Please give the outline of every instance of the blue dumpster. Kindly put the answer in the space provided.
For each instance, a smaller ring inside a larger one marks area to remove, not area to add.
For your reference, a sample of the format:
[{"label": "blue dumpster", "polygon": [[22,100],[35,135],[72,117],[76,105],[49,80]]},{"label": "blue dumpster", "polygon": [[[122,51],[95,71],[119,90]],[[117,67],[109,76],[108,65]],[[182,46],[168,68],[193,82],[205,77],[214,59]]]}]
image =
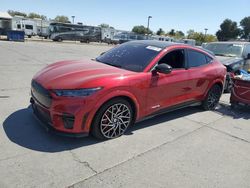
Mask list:
[{"label": "blue dumpster", "polygon": [[7,32],[7,39],[10,41],[20,41],[24,42],[24,40],[25,32],[23,31],[10,30],[8,31]]}]

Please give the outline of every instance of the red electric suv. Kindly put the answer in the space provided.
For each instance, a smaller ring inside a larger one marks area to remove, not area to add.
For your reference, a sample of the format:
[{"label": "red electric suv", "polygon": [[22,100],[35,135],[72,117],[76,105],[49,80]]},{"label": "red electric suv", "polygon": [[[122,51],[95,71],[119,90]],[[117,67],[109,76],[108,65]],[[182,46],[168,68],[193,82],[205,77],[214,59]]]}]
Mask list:
[{"label": "red electric suv", "polygon": [[209,53],[198,48],[182,44],[146,40],[128,42],[118,46],[101,55],[94,60],[64,61],[51,64],[46,67],[35,75],[32,81],[31,88],[31,101],[34,113],[46,126],[57,132],[68,135],[81,136],[91,134],[100,139],[106,139],[115,138],[123,134],[129,126],[140,120],[162,113],[172,110],[193,105],[202,105],[205,110],[213,110],[218,103],[223,90],[224,81],[226,76],[226,68]]}]

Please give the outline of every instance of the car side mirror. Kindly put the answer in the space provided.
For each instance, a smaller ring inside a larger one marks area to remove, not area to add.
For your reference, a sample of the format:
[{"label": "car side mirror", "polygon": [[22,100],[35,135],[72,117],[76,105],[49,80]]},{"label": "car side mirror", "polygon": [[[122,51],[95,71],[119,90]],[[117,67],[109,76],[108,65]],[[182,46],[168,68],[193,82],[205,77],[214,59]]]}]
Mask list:
[{"label": "car side mirror", "polygon": [[172,67],[170,65],[166,64],[162,63],[164,64],[160,64],[156,66],[154,70],[157,72],[165,74],[168,74],[172,72]]}]

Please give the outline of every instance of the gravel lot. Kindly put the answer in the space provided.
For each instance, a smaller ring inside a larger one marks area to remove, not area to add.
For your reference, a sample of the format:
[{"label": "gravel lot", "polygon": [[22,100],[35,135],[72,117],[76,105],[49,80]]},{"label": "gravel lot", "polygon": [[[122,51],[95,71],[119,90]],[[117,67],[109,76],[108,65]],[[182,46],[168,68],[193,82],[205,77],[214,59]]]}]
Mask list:
[{"label": "gravel lot", "polygon": [[229,105],[229,94],[224,94],[221,100],[220,105],[215,112],[206,112],[197,107],[192,107],[165,114],[137,124],[133,127],[123,136],[114,140],[99,142],[91,137],[76,139],[62,137],[47,133],[34,118],[29,105],[30,91],[30,82],[33,75],[39,70],[48,64],[57,61],[96,57],[100,53],[111,48],[112,46],[93,44],[38,42],[27,42],[23,43],[0,41],[0,122],[1,126],[0,131],[0,187],[65,187],[69,186],[76,187],[200,187],[250,187],[250,109],[240,109],[232,112]]}]

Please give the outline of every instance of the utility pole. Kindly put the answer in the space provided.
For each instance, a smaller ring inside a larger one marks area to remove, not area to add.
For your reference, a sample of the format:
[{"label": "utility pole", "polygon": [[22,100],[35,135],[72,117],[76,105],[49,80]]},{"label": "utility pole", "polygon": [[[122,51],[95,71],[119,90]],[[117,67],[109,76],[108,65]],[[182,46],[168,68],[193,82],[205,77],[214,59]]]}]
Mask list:
[{"label": "utility pole", "polygon": [[206,41],[206,37],[208,29],[207,28],[203,29],[205,30],[204,41],[205,42]]},{"label": "utility pole", "polygon": [[147,29],[147,39],[149,39],[149,24],[150,20],[152,17],[153,16],[148,16],[148,20]]}]

